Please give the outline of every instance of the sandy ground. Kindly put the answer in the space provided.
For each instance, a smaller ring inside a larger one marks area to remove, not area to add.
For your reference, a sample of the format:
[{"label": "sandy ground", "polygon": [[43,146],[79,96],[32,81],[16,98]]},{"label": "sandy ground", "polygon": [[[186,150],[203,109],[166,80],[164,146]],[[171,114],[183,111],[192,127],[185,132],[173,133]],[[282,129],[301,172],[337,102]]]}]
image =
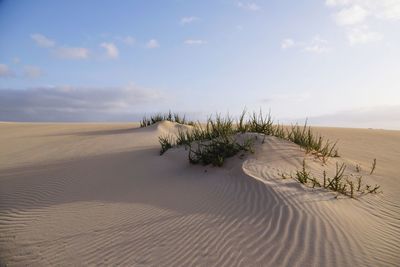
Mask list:
[{"label": "sandy ground", "polygon": [[[361,165],[369,183],[382,185],[383,194],[365,196],[356,200],[347,198],[335,199],[333,193],[304,187],[294,180],[280,178],[278,172],[298,169],[305,155],[296,145],[273,137],[267,138],[265,144],[258,146],[255,153],[242,159],[236,157],[228,160],[223,168],[189,165],[184,148],[171,150],[159,157],[158,135],[176,130],[177,126],[168,122],[142,129],[135,124],[48,124],[0,123],[0,262],[9,266],[78,266],[85,265],[166,266],[400,266],[400,131],[368,130],[332,128],[317,128],[317,130],[333,140],[339,139],[341,159],[351,166]],[[378,166],[373,176],[367,174],[373,158],[377,158]]]}]

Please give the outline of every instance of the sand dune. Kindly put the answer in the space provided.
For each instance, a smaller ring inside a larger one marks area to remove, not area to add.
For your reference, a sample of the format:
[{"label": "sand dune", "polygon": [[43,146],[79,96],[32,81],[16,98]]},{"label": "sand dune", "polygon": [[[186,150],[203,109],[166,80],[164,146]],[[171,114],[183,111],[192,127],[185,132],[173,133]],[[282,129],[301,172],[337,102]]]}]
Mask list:
[{"label": "sand dune", "polygon": [[[379,161],[376,173],[368,178],[372,184],[380,183],[384,194],[368,195],[356,200],[345,198],[335,199],[333,193],[306,188],[293,180],[279,178],[278,173],[299,168],[305,155],[295,144],[272,137],[267,138],[265,144],[257,146],[255,153],[243,159],[236,157],[228,160],[223,168],[189,165],[184,148],[169,150],[164,156],[159,156],[158,135],[177,131],[178,125],[166,122],[140,129],[134,124],[34,124],[0,123],[0,247],[1,261],[9,266],[100,265],[159,266],[400,266],[400,234],[400,131],[318,128],[317,130],[332,139],[340,139],[341,160],[351,164],[359,163],[366,171],[374,157]],[[320,171],[321,165],[309,159],[313,171]],[[332,168],[335,162],[329,162],[327,168]]]}]

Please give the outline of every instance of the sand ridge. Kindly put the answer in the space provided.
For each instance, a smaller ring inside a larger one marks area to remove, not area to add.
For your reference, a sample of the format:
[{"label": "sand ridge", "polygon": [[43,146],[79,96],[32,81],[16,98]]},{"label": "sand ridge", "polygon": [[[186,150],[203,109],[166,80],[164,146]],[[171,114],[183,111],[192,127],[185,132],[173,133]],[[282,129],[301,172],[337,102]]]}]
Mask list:
[{"label": "sand ridge", "polygon": [[384,194],[366,196],[359,200],[344,199],[334,200],[332,194],[305,188],[293,180],[281,180],[276,174],[283,169],[297,169],[301,164],[304,153],[296,145],[271,137],[254,154],[242,159],[234,157],[222,168],[189,165],[185,148],[171,149],[163,156],[159,156],[158,135],[176,132],[180,126],[168,121],[144,128],[128,124],[0,124],[0,143],[4,152],[0,156],[0,253],[2,260],[10,266],[98,265],[172,266],[395,266],[400,264],[399,250],[400,206],[398,179],[399,164],[400,132],[326,128],[317,128],[332,139],[339,138],[344,161],[361,163],[366,169],[373,154],[378,158],[378,168],[371,180],[382,185]]}]

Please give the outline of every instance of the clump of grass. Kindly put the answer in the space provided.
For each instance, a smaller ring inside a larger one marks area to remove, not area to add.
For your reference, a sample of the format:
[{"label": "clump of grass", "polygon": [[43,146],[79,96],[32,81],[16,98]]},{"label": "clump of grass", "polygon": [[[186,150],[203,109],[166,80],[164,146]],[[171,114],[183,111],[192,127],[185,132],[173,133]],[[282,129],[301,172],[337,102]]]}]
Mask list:
[{"label": "clump of grass", "polygon": [[250,119],[247,124],[248,131],[250,132],[263,133],[261,134],[272,135],[274,132],[273,122],[270,112],[267,116],[263,115],[262,111],[260,110],[258,114],[254,111]]},{"label": "clump of grass", "polygon": [[159,138],[159,142],[161,146],[160,155],[163,155],[166,151],[174,146],[174,143],[173,136],[169,135],[164,135],[166,136],[160,136]]},{"label": "clump of grass", "polygon": [[311,179],[310,173],[306,171],[306,167],[305,160],[303,160],[302,169],[301,171],[296,171],[296,178],[299,182],[303,184],[307,184],[308,180]]},{"label": "clump of grass", "polygon": [[190,163],[195,164],[201,163],[205,165],[211,164],[215,166],[222,166],[226,158],[232,157],[241,151],[252,151],[252,143],[251,139],[246,139],[243,144],[239,144],[235,138],[231,136],[222,136],[224,137],[215,138],[207,142],[201,142],[190,146],[189,155],[188,155]]},{"label": "clump of grass", "polygon": [[186,119],[185,115],[182,116],[177,113],[173,114],[170,110],[169,112],[165,114],[159,113],[153,115],[149,117],[144,116],[142,120],[140,123],[140,127],[146,127],[161,121],[168,121],[175,122],[181,124],[194,125],[194,122]]},{"label": "clump of grass", "polygon": [[338,152],[336,148],[337,142],[332,143],[328,140],[324,140],[324,138],[313,133],[311,127],[307,126],[307,119],[303,127],[301,127],[297,124],[291,126],[290,130],[287,131],[287,139],[297,144],[301,147],[305,149],[307,153],[312,152],[317,155],[322,157],[324,160],[328,157],[339,157]]},{"label": "clump of grass", "polygon": [[[344,163],[340,164],[336,162],[336,170],[334,176],[331,178],[327,177],[327,174],[325,170],[323,172],[323,182],[322,186],[318,179],[309,172],[306,169],[305,159],[303,161],[302,169],[297,171],[296,172],[294,177],[290,176],[302,184],[312,186],[312,188],[318,187],[322,187],[331,191],[337,192],[351,198],[356,198],[356,192],[360,193],[357,195],[362,195],[366,193],[373,194],[377,193],[381,186],[377,185],[373,186],[366,184],[363,189],[362,176],[357,176],[355,181],[351,179],[349,175],[345,174],[346,166]],[[282,174],[280,176],[285,179],[288,178]]]},{"label": "clump of grass", "polygon": [[343,182],[344,174],[345,168],[346,170],[346,166],[343,162],[340,166],[338,165],[340,164],[336,163],[336,171],[335,175],[332,179],[328,178],[328,185],[325,187],[327,188],[340,193],[345,194],[346,192],[346,190],[347,184]]}]

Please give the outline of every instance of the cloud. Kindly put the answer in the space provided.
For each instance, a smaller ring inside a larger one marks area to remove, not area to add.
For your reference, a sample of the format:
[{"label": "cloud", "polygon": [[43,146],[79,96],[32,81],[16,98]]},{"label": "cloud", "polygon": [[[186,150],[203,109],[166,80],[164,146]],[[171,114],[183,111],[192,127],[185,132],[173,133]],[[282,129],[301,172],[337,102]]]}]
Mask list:
[{"label": "cloud", "polygon": [[281,48],[283,49],[287,49],[293,47],[295,45],[295,41],[289,38],[285,39],[281,42]]},{"label": "cloud", "polygon": [[285,50],[291,48],[297,47],[306,52],[317,53],[324,53],[330,51],[331,49],[327,40],[323,39],[317,35],[312,39],[311,40],[306,42],[300,41],[296,41],[290,38],[287,38],[281,41],[281,49]]},{"label": "cloud", "polygon": [[326,0],[326,5],[332,8],[339,8],[341,13],[342,9],[343,10],[354,8],[356,5],[360,8],[364,9],[369,17],[375,17],[376,19],[387,20],[400,20],[400,1],[396,0]]},{"label": "cloud", "polygon": [[152,39],[148,41],[146,45],[146,47],[151,49],[160,47],[160,46],[157,40],[156,39]]},{"label": "cloud", "polygon": [[383,39],[383,35],[381,33],[370,31],[367,26],[362,26],[364,27],[358,27],[350,29],[348,29],[347,33],[347,37],[349,42],[352,46],[360,44],[364,44],[372,42],[376,42],[379,41]]},{"label": "cloud", "polygon": [[113,59],[114,59],[118,58],[119,54],[119,50],[118,49],[114,43],[108,43],[104,42],[99,45],[106,50],[107,57]]},{"label": "cloud", "polygon": [[69,59],[74,60],[85,59],[89,58],[90,53],[89,49],[81,47],[69,47],[63,46],[65,47],[58,47],[58,48],[54,50],[54,54],[59,58],[64,59]]},{"label": "cloud", "polygon": [[35,78],[39,78],[43,74],[41,69],[39,67],[35,66],[31,66],[27,65],[28,66],[24,66],[24,75],[25,77],[34,79]]},{"label": "cloud", "polygon": [[9,69],[8,65],[4,64],[0,64],[0,77],[9,77],[14,76],[13,72]]},{"label": "cloud", "polygon": [[181,24],[184,25],[192,23],[199,20],[199,18],[197,17],[191,16],[187,16],[189,17],[182,17],[180,21]]},{"label": "cloud", "polygon": [[327,52],[331,49],[330,48],[328,45],[328,41],[319,37],[320,36],[316,36],[308,43],[304,45],[304,51],[309,52],[318,53],[322,53]]},{"label": "cloud", "polygon": [[45,48],[50,49],[55,56],[62,59],[86,59],[88,58],[90,53],[89,49],[81,47],[58,46],[57,47],[56,42],[48,38],[41,34],[31,34],[31,37],[35,42],[38,46]]},{"label": "cloud", "polygon": [[334,15],[335,20],[338,25],[352,25],[364,22],[368,15],[368,11],[358,5],[354,5],[348,8],[344,8]]},{"label": "cloud", "polygon": [[203,45],[208,43],[207,41],[199,39],[196,40],[192,39],[188,39],[184,41],[184,44],[189,45]]},{"label": "cloud", "polygon": [[35,42],[38,46],[46,48],[50,48],[55,46],[56,42],[53,40],[52,40],[41,34],[35,33],[36,34],[31,34],[31,37]]},{"label": "cloud", "polygon": [[108,121],[124,119],[135,120],[132,114],[142,112],[144,106],[150,104],[154,108],[155,103],[163,102],[164,98],[163,94],[153,90],[141,88],[133,85],[123,87],[105,88],[65,87],[43,87],[19,90],[20,89],[0,89],[0,121]]},{"label": "cloud", "polygon": [[261,10],[261,7],[255,3],[253,2],[237,2],[237,7],[248,10],[253,11],[257,11]]},{"label": "cloud", "polygon": [[336,23],[340,26],[344,26],[346,29],[348,39],[350,45],[367,43],[371,41],[378,41],[383,39],[383,34],[376,32],[368,31],[359,27],[368,27],[373,20],[388,21],[400,21],[400,0],[326,0],[325,2],[328,7],[335,9],[333,17]]}]

